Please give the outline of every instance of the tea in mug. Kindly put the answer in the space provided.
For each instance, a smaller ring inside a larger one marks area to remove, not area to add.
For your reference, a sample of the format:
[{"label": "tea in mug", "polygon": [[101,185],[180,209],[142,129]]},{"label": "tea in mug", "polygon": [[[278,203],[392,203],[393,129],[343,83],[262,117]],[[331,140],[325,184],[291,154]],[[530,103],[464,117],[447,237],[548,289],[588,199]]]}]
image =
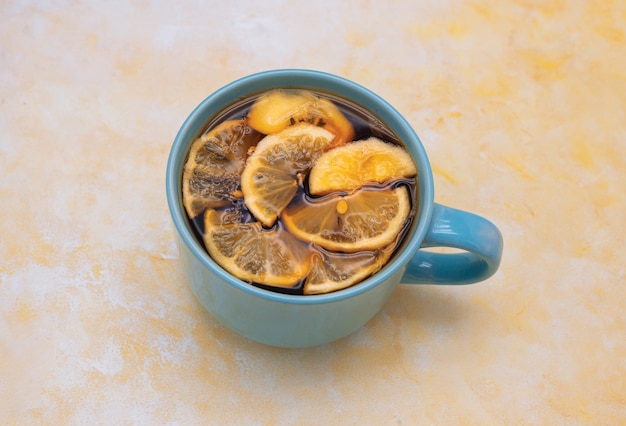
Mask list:
[{"label": "tea in mug", "polygon": [[380,270],[391,258],[409,229],[417,207],[416,177],[418,172],[411,157],[396,136],[377,119],[354,103],[332,95],[297,89],[277,89],[259,94],[231,105],[209,121],[199,137],[192,143],[183,172],[183,203],[195,232],[214,261],[231,274],[253,285],[276,291],[298,294],[321,294],[344,289],[360,282]]}]

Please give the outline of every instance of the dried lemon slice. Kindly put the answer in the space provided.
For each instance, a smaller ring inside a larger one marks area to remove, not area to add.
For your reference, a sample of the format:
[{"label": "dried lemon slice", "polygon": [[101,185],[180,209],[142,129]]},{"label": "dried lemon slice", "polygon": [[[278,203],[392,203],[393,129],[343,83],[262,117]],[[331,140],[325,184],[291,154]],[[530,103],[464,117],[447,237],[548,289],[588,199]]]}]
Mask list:
[{"label": "dried lemon slice", "polygon": [[274,90],[259,97],[253,105],[247,117],[248,123],[251,127],[264,134],[274,134],[295,123],[304,122],[323,127],[334,134],[333,146],[338,146],[354,140],[354,130],[351,123],[332,101],[326,98],[317,96],[307,90]]},{"label": "dried lemon slice", "polygon": [[336,191],[348,191],[359,188],[368,183],[383,183],[402,178],[414,177],[418,173],[414,163],[408,152],[402,147],[385,142],[377,138],[373,137],[366,140],[358,141],[332,149],[324,153],[316,162],[309,175],[309,189],[312,194],[317,195],[326,194]]},{"label": "dried lemon slice", "polygon": [[203,212],[207,208],[215,208],[229,204],[235,196],[234,194],[239,186],[241,173],[244,167],[248,149],[259,141],[262,135],[245,124],[243,120],[231,120],[220,124],[206,134],[195,140],[192,145],[184,168],[183,179],[183,203],[188,214],[192,218]]},{"label": "dried lemon slice", "polygon": [[389,259],[395,247],[394,243],[382,249],[374,251],[366,251],[355,253],[335,253],[321,250],[314,252],[311,258],[311,264],[303,290],[304,294],[319,294],[332,292],[349,287],[363,280],[378,271]]},{"label": "dried lemon slice", "polygon": [[278,133],[267,136],[260,141],[254,151],[249,157],[241,177],[241,187],[246,205],[253,215],[264,225],[268,227],[272,226],[281,212],[289,203],[297,192],[299,184],[299,175],[309,170],[313,163],[329,146],[333,138],[333,134],[321,127],[306,123],[301,123],[286,128]]},{"label": "dried lemon slice", "polygon": [[316,244],[330,251],[353,252],[365,250],[375,250],[389,245],[403,229],[411,211],[410,194],[405,186],[400,186],[394,189],[388,188],[384,189],[364,187],[351,194],[329,196],[316,200],[310,200],[303,202],[294,202],[285,209],[281,217],[284,224],[291,233],[303,241]]},{"label": "dried lemon slice", "polygon": [[308,247],[304,244],[279,227],[269,230],[263,228],[259,222],[243,223],[237,223],[227,214],[211,209],[205,212],[205,229],[204,240],[207,250],[213,259],[228,272],[242,280],[277,287],[292,287],[299,283],[306,275],[309,267],[308,258]]}]

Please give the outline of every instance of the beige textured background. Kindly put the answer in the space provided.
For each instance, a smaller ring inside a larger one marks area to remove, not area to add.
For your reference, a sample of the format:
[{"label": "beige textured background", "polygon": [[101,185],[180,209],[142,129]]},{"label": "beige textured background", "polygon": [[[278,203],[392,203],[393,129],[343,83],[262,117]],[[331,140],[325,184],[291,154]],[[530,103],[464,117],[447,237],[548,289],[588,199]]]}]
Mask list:
[{"label": "beige textured background", "polygon": [[[626,224],[626,3],[616,0],[566,0],[303,1],[1,1],[0,10],[0,424],[357,424],[398,425],[429,424],[613,425],[626,423],[626,272],[623,252]],[[437,202],[488,216],[501,228],[506,242],[501,270],[487,282],[467,287],[400,286],[382,312],[356,334],[323,347],[293,351],[266,347],[236,336],[202,311],[183,278],[164,192],[165,165],[172,140],[184,118],[208,94],[232,80],[252,72],[281,67],[313,68],[339,74],[372,88],[404,113],[423,140],[434,168]]]}]

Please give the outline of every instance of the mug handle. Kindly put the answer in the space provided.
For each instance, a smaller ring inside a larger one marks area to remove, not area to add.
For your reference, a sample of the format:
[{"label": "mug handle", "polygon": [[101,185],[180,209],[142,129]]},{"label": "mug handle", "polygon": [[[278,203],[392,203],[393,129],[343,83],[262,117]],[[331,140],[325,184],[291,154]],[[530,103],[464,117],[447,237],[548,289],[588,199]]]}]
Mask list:
[{"label": "mug handle", "polygon": [[462,253],[437,253],[424,250],[419,250],[409,262],[400,283],[408,284],[470,284],[485,280],[494,274],[499,267],[502,255],[503,243],[502,235],[496,226],[486,219],[471,213],[455,209],[435,203],[430,226],[422,243],[422,248],[435,247],[447,247],[460,249],[466,251]]}]

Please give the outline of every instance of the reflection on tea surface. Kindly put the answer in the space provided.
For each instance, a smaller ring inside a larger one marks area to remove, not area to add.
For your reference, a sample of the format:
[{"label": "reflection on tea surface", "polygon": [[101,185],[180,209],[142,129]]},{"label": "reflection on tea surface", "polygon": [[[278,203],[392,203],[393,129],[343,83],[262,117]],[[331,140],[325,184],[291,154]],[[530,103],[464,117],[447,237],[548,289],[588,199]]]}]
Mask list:
[{"label": "reflection on tea surface", "polygon": [[194,230],[212,258],[231,274],[254,285],[276,291],[297,294],[315,294],[332,292],[354,285],[375,273],[387,263],[409,229],[417,207],[416,179],[417,171],[411,157],[392,132],[360,107],[337,97],[305,90],[284,89],[266,92],[229,106],[207,124],[206,129],[192,144],[183,173],[183,202]]}]

